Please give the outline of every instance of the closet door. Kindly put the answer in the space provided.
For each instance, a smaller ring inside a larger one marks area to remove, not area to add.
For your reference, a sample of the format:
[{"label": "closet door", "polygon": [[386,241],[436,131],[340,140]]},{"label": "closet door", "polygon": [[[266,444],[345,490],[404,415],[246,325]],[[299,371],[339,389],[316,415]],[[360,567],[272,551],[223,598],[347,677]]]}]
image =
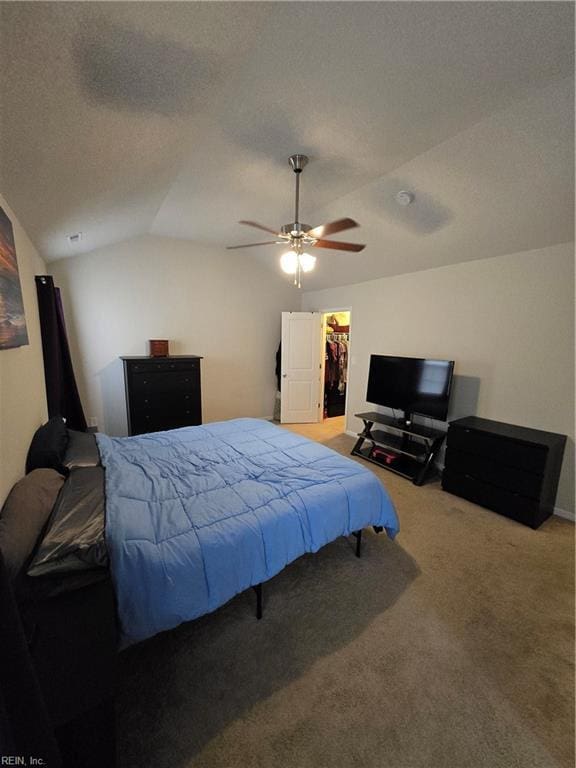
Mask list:
[{"label": "closet door", "polygon": [[321,314],[309,312],[283,312],[282,317],[282,364],[281,387],[281,423],[311,423],[320,421],[322,416],[321,401],[321,380],[323,347]]}]

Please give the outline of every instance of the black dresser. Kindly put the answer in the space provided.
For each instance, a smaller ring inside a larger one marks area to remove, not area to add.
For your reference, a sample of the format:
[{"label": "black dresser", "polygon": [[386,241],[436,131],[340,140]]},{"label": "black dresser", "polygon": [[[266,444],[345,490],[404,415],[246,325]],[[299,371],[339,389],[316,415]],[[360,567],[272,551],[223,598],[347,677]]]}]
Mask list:
[{"label": "black dresser", "polygon": [[447,445],[442,483],[444,490],[467,499],[534,528],[539,527],[553,512],[564,451],[566,436],[468,416],[450,423],[447,435]]},{"label": "black dresser", "polygon": [[173,429],[202,424],[200,365],[202,357],[196,356],[170,356],[168,357],[123,357],[129,435]]}]

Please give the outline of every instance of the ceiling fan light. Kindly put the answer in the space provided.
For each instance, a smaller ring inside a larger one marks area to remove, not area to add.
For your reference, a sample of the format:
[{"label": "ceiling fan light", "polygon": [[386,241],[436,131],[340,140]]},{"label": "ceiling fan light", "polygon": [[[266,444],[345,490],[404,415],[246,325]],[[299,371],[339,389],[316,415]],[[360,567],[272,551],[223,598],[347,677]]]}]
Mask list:
[{"label": "ceiling fan light", "polygon": [[305,252],[299,255],[301,270],[306,273],[311,271],[314,269],[316,261],[316,257]]},{"label": "ceiling fan light", "polygon": [[286,274],[290,274],[292,275],[296,273],[298,266],[298,254],[291,250],[286,252],[281,256],[280,261],[280,265],[282,269]]}]

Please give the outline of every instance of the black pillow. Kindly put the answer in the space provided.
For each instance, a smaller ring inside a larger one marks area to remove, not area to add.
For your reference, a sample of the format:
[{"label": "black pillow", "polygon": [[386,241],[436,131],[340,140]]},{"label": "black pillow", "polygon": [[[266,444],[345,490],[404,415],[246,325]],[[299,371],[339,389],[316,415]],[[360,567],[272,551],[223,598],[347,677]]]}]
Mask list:
[{"label": "black pillow", "polygon": [[68,430],[69,441],[65,453],[63,461],[64,466],[70,469],[81,467],[93,467],[101,465],[100,457],[95,435],[91,433],[81,432],[73,430]]},{"label": "black pillow", "polygon": [[28,473],[35,469],[42,468],[50,468],[67,475],[67,471],[63,466],[64,455],[68,444],[68,433],[63,417],[53,417],[36,431],[31,443],[26,462],[26,472]]}]

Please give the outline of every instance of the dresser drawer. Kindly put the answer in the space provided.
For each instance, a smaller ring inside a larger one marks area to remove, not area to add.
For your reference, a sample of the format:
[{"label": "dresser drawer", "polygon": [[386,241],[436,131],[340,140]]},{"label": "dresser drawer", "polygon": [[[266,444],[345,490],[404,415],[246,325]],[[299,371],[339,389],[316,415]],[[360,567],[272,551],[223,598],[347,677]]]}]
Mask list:
[{"label": "dresser drawer", "polygon": [[131,374],[146,373],[162,371],[170,372],[177,371],[190,371],[199,370],[200,361],[196,359],[184,360],[177,360],[173,361],[168,358],[161,361],[147,360],[128,363],[128,369]]},{"label": "dresser drawer", "polygon": [[501,463],[531,473],[544,474],[548,452],[547,446],[523,442],[471,429],[450,426],[447,435],[447,445],[449,449],[465,451],[467,453],[488,458],[497,463]]},{"label": "dresser drawer", "polygon": [[151,432],[170,430],[190,426],[196,426],[201,424],[201,418],[200,407],[183,412],[152,411],[148,412],[141,411],[133,413],[131,417],[131,434],[133,435]]},{"label": "dresser drawer", "polygon": [[131,404],[131,408],[133,412],[170,411],[178,411],[183,412],[199,403],[199,399],[196,392],[187,391],[166,394],[152,390],[150,392],[142,393],[132,398]]},{"label": "dresser drawer", "polygon": [[171,397],[177,394],[184,394],[192,392],[199,387],[200,381],[199,371],[153,371],[149,372],[143,372],[132,376],[130,380],[131,392],[134,399],[146,398],[154,396],[159,397]]},{"label": "dresser drawer", "polygon": [[154,418],[166,417],[173,423],[180,418],[186,418],[200,413],[201,409],[200,402],[198,398],[191,396],[177,395],[171,398],[157,397],[144,398],[142,401],[133,401],[131,411],[133,417],[149,415]]},{"label": "dresser drawer", "polygon": [[550,514],[551,510],[544,512],[537,501],[506,490],[496,487],[472,477],[445,469],[442,478],[442,486],[443,490],[471,501],[534,528],[538,527]]},{"label": "dresser drawer", "polygon": [[448,472],[453,472],[463,475],[467,475],[481,481],[524,496],[538,500],[541,493],[543,478],[541,474],[535,473],[530,473],[516,467],[483,456],[471,454],[448,446],[445,456],[445,467]]}]

